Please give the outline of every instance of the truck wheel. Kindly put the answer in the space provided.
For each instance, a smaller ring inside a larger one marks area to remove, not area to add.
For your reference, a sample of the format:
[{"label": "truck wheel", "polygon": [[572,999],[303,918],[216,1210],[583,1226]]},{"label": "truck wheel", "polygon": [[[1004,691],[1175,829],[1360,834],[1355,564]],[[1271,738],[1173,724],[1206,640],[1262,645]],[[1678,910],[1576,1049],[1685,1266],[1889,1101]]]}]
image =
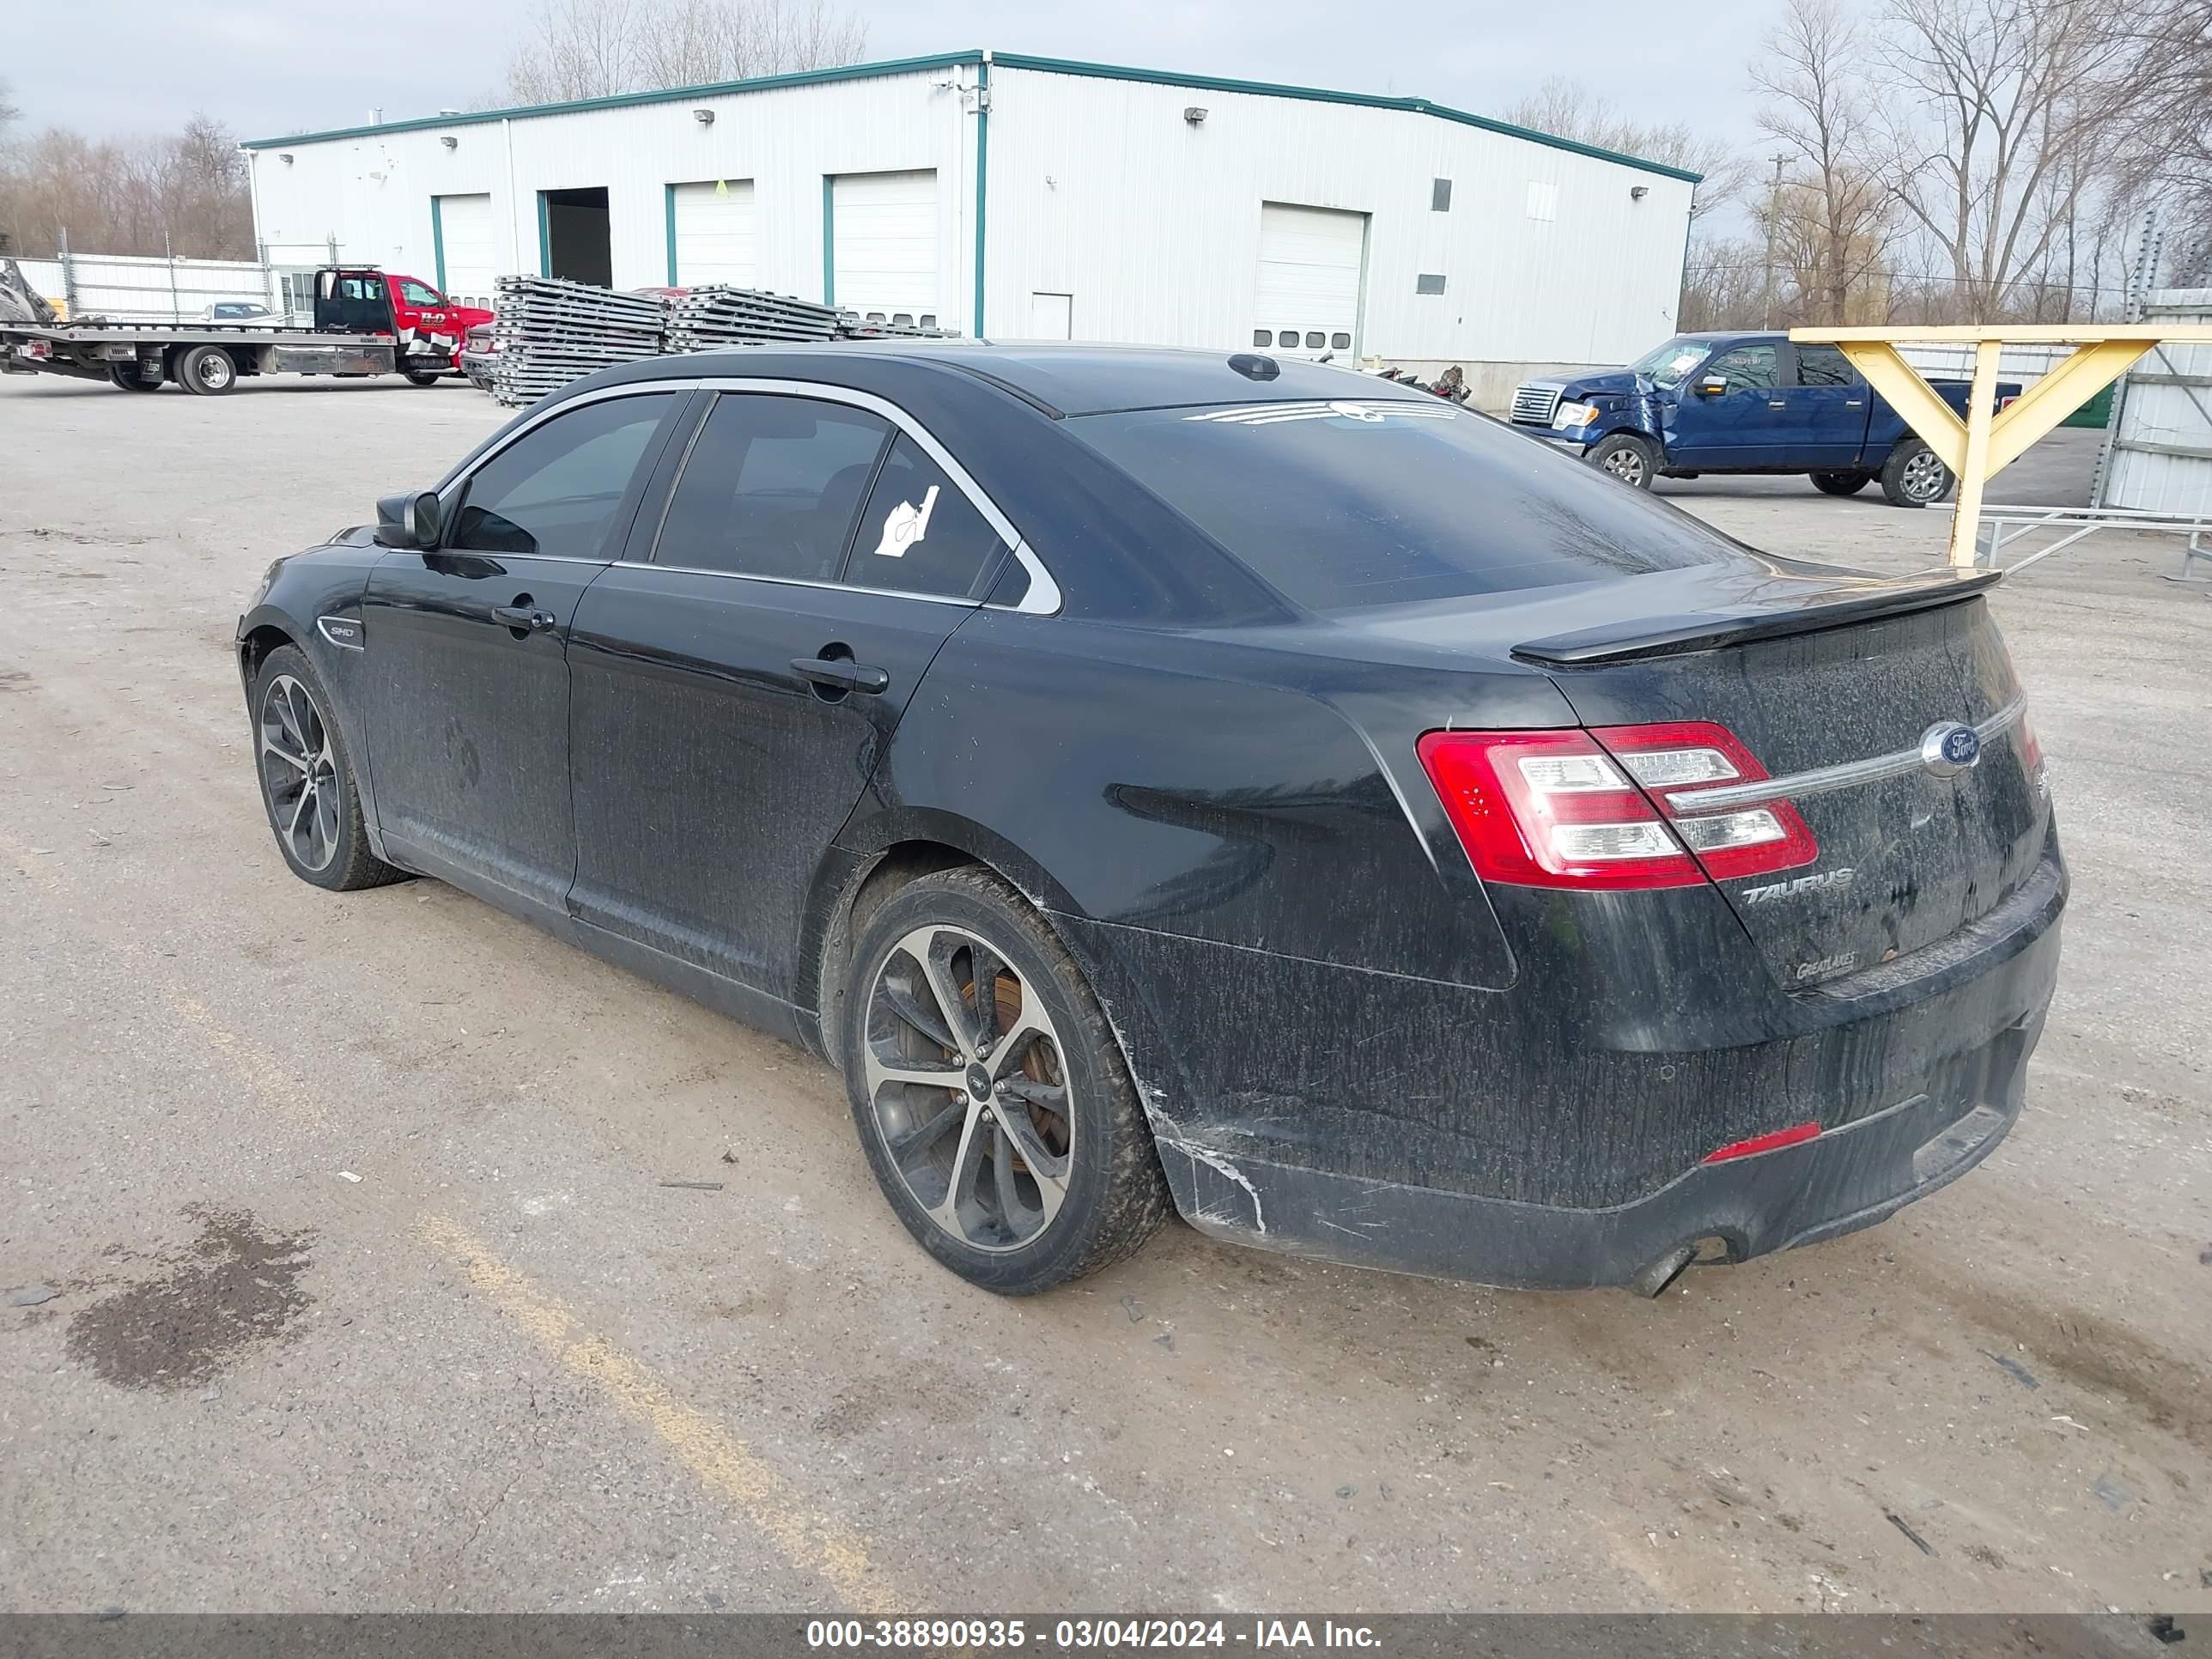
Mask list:
[{"label": "truck wheel", "polygon": [[438,371],[424,371],[407,370],[403,372],[404,377],[410,385],[420,387],[427,387],[435,386],[442,376]]},{"label": "truck wheel", "polygon": [[158,390],[163,383],[163,378],[157,371],[149,376],[138,362],[133,362],[111,364],[108,373],[112,384],[125,391],[151,392]]},{"label": "truck wheel", "polygon": [[1650,489],[1656,471],[1656,456],[1650,441],[1632,434],[1622,433],[1606,437],[1590,449],[1586,457],[1587,463],[1637,489]]},{"label": "truck wheel", "polygon": [[1872,481],[1874,474],[1865,471],[1820,471],[1810,474],[1814,489],[1825,494],[1836,496],[1847,496],[1861,491]]},{"label": "truck wheel", "polygon": [[187,350],[178,362],[177,379],[189,391],[200,395],[222,395],[232,391],[238,379],[237,364],[222,347],[203,344]]},{"label": "truck wheel", "polygon": [[1955,481],[1950,471],[1918,438],[1907,438],[1897,443],[1880,472],[1882,492],[1889,503],[1899,507],[1921,508],[1947,498]]}]

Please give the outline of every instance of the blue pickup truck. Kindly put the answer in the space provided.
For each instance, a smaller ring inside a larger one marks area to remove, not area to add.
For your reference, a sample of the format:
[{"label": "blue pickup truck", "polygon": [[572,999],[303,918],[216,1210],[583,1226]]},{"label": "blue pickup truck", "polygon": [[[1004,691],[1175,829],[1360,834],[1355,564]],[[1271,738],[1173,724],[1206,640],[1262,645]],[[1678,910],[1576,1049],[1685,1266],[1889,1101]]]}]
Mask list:
[{"label": "blue pickup truck", "polygon": [[[1637,487],[1648,489],[1656,477],[1692,477],[1703,473],[1805,473],[1823,493],[1847,496],[1878,480],[1886,499],[1899,507],[1923,507],[1945,498],[1954,485],[1952,473],[1857,374],[1833,344],[1795,345],[1782,333],[1712,332],[1678,334],[1624,369],[1520,385],[1511,404],[1510,422]],[[1966,381],[1931,381],[1934,389],[1963,415],[1970,388]],[[1997,387],[2000,408],[2020,393],[2019,384]]]}]

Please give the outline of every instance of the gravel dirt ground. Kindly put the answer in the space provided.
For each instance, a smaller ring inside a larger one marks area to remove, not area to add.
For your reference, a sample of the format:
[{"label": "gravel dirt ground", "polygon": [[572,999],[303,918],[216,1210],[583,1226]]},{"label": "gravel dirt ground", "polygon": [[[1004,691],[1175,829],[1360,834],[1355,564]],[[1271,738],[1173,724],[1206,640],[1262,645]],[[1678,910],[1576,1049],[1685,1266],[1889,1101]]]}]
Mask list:
[{"label": "gravel dirt ground", "polygon": [[[261,819],[230,643],[234,617],[268,560],[368,516],[376,495],[431,481],[499,416],[466,388],[308,380],[208,399],[11,380],[0,393],[0,1609],[617,1610],[750,1608],[1203,1613],[1251,1608],[2212,1611],[2212,866],[2198,857],[2212,769],[2212,604],[2165,580],[2172,544],[2113,537],[2063,554],[1995,594],[2050,759],[2076,884],[2061,984],[2019,1130],[1979,1172],[1875,1231],[1732,1269],[1692,1271],[1664,1297],[1518,1294],[1330,1268],[1219,1247],[1176,1226],[1132,1261],[1056,1296],[1012,1303],[965,1288],[915,1249],[874,1189],[831,1072],[432,882],[332,896],[289,877]],[[1948,516],[1816,496],[1798,479],[1665,485],[1678,503],[1773,550],[1898,569],[1939,562]],[[1993,493],[2078,490],[2096,434],[2062,433]]]}]

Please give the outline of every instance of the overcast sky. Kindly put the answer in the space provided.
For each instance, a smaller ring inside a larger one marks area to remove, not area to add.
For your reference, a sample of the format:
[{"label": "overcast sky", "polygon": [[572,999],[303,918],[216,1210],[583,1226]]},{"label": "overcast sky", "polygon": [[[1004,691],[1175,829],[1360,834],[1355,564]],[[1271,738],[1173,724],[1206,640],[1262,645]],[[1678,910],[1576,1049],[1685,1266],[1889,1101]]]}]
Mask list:
[{"label": "overcast sky", "polygon": [[[1717,0],[1663,9],[1622,0],[1583,0],[1580,4],[1418,0],[1364,5],[1306,0],[1091,0],[1025,4],[998,0],[848,0],[866,24],[872,60],[978,47],[1433,100],[1493,114],[1550,74],[1569,75],[1645,120],[1685,119],[1747,143],[1755,141],[1743,65],[1781,0]],[[46,52],[0,64],[29,127],[63,124],[103,137],[169,130],[201,108],[249,138],[360,124],[376,106],[392,120],[465,104],[498,86],[508,36],[529,0],[380,0],[370,8],[263,0],[71,0],[70,37],[110,42],[116,50]]]}]

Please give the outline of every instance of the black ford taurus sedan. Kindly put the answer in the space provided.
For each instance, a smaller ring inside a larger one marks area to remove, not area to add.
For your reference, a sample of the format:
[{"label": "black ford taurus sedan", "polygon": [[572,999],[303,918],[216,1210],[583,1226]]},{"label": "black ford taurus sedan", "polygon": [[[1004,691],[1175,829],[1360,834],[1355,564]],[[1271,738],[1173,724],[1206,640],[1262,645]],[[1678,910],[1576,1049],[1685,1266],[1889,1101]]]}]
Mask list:
[{"label": "black ford taurus sedan", "polygon": [[1169,351],[845,345],[671,357],[599,374],[530,408],[427,491],[381,503],[379,523],[275,564],[237,631],[263,791],[281,854],[303,879],[335,890],[429,874],[828,1059],[844,1073],[861,1143],[889,1202],[923,1247],[971,1281],[1007,1293],[1043,1290],[1127,1254],[1173,1210],[1216,1237],[1343,1261],[1513,1285],[1661,1287],[1690,1260],[1738,1260],[1865,1226],[1964,1173],[2010,1128],[2054,982],[2066,883],[2037,746],[1978,574],[1882,579],[1760,554],[1482,417],[1387,382],[1316,364]]}]

